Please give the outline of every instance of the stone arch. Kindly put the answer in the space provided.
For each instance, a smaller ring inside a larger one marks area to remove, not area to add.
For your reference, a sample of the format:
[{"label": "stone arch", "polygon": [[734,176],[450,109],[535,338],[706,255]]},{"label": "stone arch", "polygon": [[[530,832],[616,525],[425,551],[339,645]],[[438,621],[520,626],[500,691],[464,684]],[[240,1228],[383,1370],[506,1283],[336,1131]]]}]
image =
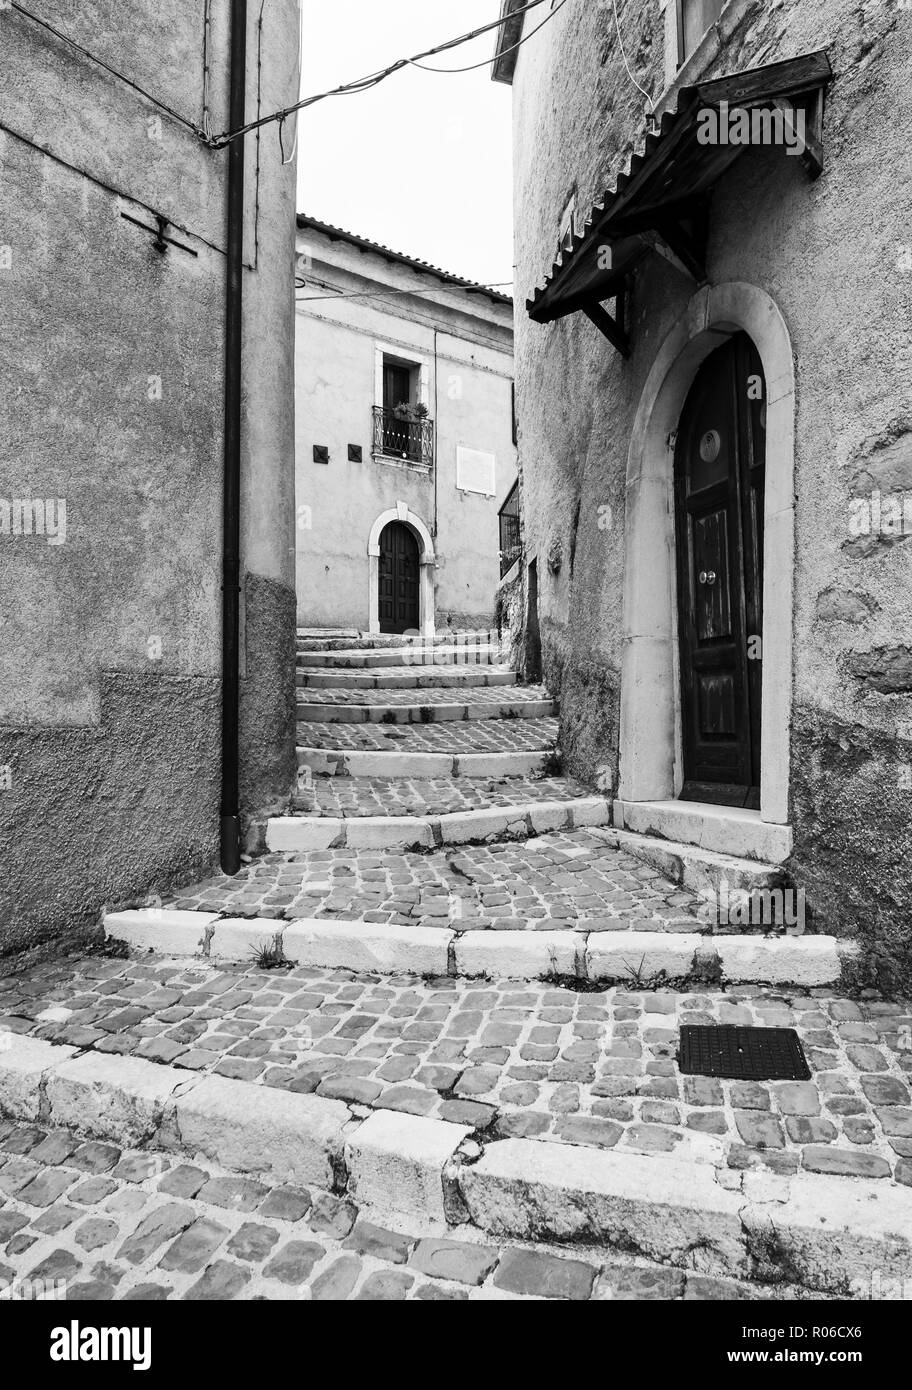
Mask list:
[{"label": "stone arch", "polygon": [[763,363],[767,395],[767,444],[764,519],[763,646],[761,738],[761,820],[787,824],[788,810],[793,655],[795,378],[791,339],[780,310],[764,291],[743,281],[701,287],[661,346],[642,391],[628,453],[625,538],[624,639],[621,694],[619,800],[658,801],[676,797],[683,783],[676,591],[673,480],[674,437],[682,409],[698,368],[710,351],[734,332],[745,331],[752,339]]},{"label": "stone arch", "polygon": [[433,637],[435,630],[434,595],[434,576],[436,561],[433,538],[425,522],[403,502],[398,501],[395,507],[383,511],[372,525],[368,541],[369,571],[369,633],[379,634],[379,575],[380,537],[384,527],[390,522],[398,521],[409,527],[418,542],[420,555],[419,608],[419,626],[422,637]]}]

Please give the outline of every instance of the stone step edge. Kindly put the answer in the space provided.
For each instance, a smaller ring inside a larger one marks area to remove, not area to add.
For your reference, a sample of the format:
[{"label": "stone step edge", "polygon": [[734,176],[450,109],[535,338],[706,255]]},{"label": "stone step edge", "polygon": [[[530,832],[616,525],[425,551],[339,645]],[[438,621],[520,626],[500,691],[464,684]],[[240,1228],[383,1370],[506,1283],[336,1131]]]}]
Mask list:
[{"label": "stone step edge", "polygon": [[758,813],[724,805],[692,802],[681,799],[650,802],[626,800],[618,797],[614,802],[614,825],[630,832],[671,843],[689,844],[711,852],[744,858],[767,864],[785,864],[792,852],[792,829],[789,825],[761,820]]},{"label": "stone step edge", "polygon": [[522,750],[494,753],[483,752],[462,754],[389,750],[312,748],[299,745],[296,750],[298,767],[307,766],[318,776],[363,776],[422,779],[457,777],[461,776],[495,778],[533,775],[550,771],[558,774],[562,757],[557,747],[538,750]]},{"label": "stone step edge", "polygon": [[724,879],[731,892],[737,893],[784,886],[788,881],[788,875],[782,865],[725,854],[696,846],[613,827],[601,827],[598,835],[610,846],[626,852],[660,871],[673,882],[714,901]]},{"label": "stone step edge", "polygon": [[494,930],[318,919],[233,918],[229,915],[164,908],[147,908],[105,913],[103,922],[106,937],[161,954],[253,965],[262,950],[274,952],[275,960],[314,968],[413,976],[509,979],[573,979],[595,984],[626,984],[638,989],[689,983],[704,985],[761,984],[811,988],[837,984],[857,949],[854,943],[829,936],[733,936],[662,932],[554,930]]},{"label": "stone step edge", "polygon": [[557,703],[552,699],[531,700],[513,703],[507,700],[473,704],[469,701],[442,703],[389,705],[375,704],[334,704],[329,701],[311,702],[298,698],[296,705],[296,718],[299,723],[390,724],[398,725],[503,720],[529,720],[557,717]]},{"label": "stone step edge", "polygon": [[519,684],[516,672],[489,667],[468,668],[463,675],[461,668],[441,668],[429,673],[412,672],[404,668],[376,669],[384,674],[372,673],[369,667],[361,670],[303,667],[299,661],[296,671],[296,685],[299,690],[333,688],[375,690],[392,689],[455,690],[478,688],[512,688]]},{"label": "stone step edge", "polygon": [[869,1297],[874,1273],[891,1282],[905,1278],[912,1259],[912,1189],[879,1180],[802,1172],[789,1177],[717,1167],[705,1161],[592,1148],[537,1139],[485,1139],[465,1125],[380,1108],[367,1113],[340,1100],[286,1091],[122,1055],[85,1051],[14,1033],[0,1057],[0,1113],[9,1118],[128,1147],[203,1156],[231,1172],[290,1183],[311,1183],[354,1199],[362,1212],[395,1230],[425,1229],[458,1235],[465,1226],[497,1237],[575,1242],[622,1251],[677,1268],[693,1268],[697,1252],[701,1273],[796,1285],[834,1296]]},{"label": "stone step edge", "polygon": [[430,670],[437,666],[444,667],[459,666],[467,668],[503,665],[503,652],[498,645],[464,646],[369,648],[342,650],[303,650],[299,647],[296,652],[297,660],[306,657],[308,666],[330,669],[363,669],[373,667],[409,667]]},{"label": "stone step edge", "polygon": [[499,644],[499,634],[496,627],[451,628],[430,634],[416,632],[411,634],[374,633],[352,629],[336,629],[326,632],[296,629],[296,641],[300,643],[314,642],[319,644],[350,641],[358,642],[368,649],[395,649],[413,646],[452,645],[458,643],[484,641],[489,644]]},{"label": "stone step edge", "polygon": [[289,852],[343,848],[434,849],[449,845],[479,844],[504,839],[526,839],[549,833],[610,824],[610,804],[601,797],[580,797],[564,800],[548,800],[446,813],[440,815],[337,817],[301,814],[269,818],[266,823],[266,845],[269,852]]}]

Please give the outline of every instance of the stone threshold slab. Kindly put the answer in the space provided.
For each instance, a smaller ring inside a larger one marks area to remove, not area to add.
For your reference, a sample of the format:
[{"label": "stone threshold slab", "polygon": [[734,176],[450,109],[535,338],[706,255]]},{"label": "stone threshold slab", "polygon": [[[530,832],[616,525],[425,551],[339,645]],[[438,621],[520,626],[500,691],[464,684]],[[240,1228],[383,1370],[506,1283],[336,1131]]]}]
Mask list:
[{"label": "stone threshold slab", "polygon": [[675,800],[640,802],[616,800],[614,804],[614,823],[617,827],[648,836],[694,846],[713,852],[755,860],[770,865],[781,865],[792,851],[792,832],[790,826],[762,821],[758,812],[741,808]]}]

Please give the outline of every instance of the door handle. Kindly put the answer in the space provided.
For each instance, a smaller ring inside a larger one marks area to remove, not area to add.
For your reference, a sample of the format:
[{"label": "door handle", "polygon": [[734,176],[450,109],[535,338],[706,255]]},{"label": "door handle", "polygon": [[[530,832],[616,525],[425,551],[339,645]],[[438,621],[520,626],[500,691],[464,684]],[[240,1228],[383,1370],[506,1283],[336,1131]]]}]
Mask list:
[{"label": "door handle", "polygon": [[716,571],[704,571],[706,570],[700,572],[699,577],[700,584],[711,586],[716,582]]}]

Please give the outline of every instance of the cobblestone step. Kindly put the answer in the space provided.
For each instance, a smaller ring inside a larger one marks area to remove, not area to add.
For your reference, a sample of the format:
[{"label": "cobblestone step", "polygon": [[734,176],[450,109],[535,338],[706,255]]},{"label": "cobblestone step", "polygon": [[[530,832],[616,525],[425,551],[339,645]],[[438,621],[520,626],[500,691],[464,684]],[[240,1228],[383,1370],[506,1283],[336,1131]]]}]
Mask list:
[{"label": "cobblestone step", "polygon": [[0,1177],[6,1195],[0,1219],[0,1271],[5,1299],[47,1296],[77,1301],[219,1300],[399,1301],[538,1300],[552,1301],[651,1298],[678,1300],[804,1298],[807,1291],[790,1285],[765,1288],[742,1281],[720,1280],[594,1249],[490,1240],[466,1223],[441,1238],[420,1231],[394,1231],[367,1220],[349,1192],[337,1193],[259,1175],[238,1174],[195,1156],[131,1148],[66,1129],[0,1120]]},{"label": "cobblestone step", "polygon": [[459,920],[428,919],[428,925],[335,919],[234,918],[180,909],[140,909],[105,914],[104,925],[107,937],[136,947],[242,963],[269,949],[281,959],[315,967],[376,971],[382,974],[528,980],[569,978],[590,984],[634,982],[638,984],[696,986],[707,981],[812,987],[833,986],[840,980],[844,960],[853,956],[852,945],[824,935],[796,937],[689,932],[591,932],[540,919],[499,930],[475,928]]},{"label": "cobblestone step", "polygon": [[424,852],[339,849],[292,854],[271,853],[244,866],[236,876],[218,874],[179,893],[171,906],[231,916],[360,920],[403,925],[457,924],[460,929],[530,930],[577,926],[587,932],[650,931],[698,933],[705,928],[700,916],[705,907],[703,898],[666,880],[661,873],[623,852],[606,846],[597,828],[548,834],[529,840]]},{"label": "cobblestone step", "polygon": [[[213,1191],[228,1206],[256,1211],[270,1188],[312,1185],[357,1206],[359,1216],[387,1230],[456,1238],[480,1233],[497,1241],[546,1240],[590,1246],[609,1259],[617,1250],[680,1271],[692,1270],[696,1256],[704,1276],[782,1282],[830,1297],[869,1296],[874,1283],[902,1286],[912,1259],[912,1190],[906,1157],[890,1160],[850,1142],[807,1140],[819,1113],[821,1092],[808,1083],[736,1084],[754,1104],[730,1112],[748,1144],[729,1144],[711,1125],[683,1126],[670,1119],[583,1125],[554,1090],[549,1111],[561,1126],[552,1138],[509,1131],[495,1106],[487,1116],[483,1100],[494,1081],[490,1062],[464,1067],[444,1084],[443,1070],[381,1103],[363,1074],[346,1071],[322,1042],[331,1072],[311,1076],[316,1091],[231,1077],[94,1048],[76,1047],[16,1032],[0,1057],[0,1093],[5,1117],[56,1139],[59,1167],[50,1179],[16,1151],[0,1168],[0,1188],[29,1204],[49,1205],[74,1183],[60,1156],[61,1136],[72,1132],[93,1142],[94,1174],[104,1171],[105,1146],[183,1158],[180,1168],[211,1164],[244,1177],[245,1184],[218,1183]],[[689,1115],[729,1118],[721,1082],[677,1076],[673,1061],[664,1079],[684,1089]],[[908,1101],[908,1075],[858,1076],[865,1096],[889,1084]],[[401,1097],[404,1091],[427,1092],[441,1113],[413,1113]],[[439,1039],[440,1027],[405,1023],[393,1012],[388,1017],[397,1043],[408,1028]],[[141,1239],[168,1225],[170,1213],[158,1212]],[[340,1035],[363,1049],[364,1029],[359,1026]],[[833,1024],[841,1024],[844,1001],[828,1001]],[[331,981],[342,1001],[358,982]],[[609,1091],[619,1108],[630,1087]],[[301,986],[300,979],[283,996],[287,1007]],[[782,1137],[774,1155],[768,1142],[775,1128]],[[644,1089],[637,1102],[661,1110]],[[641,1009],[620,1005],[626,1023]],[[805,1012],[823,1013],[823,1004],[811,999]],[[669,1022],[668,1007],[655,1010],[659,1022]],[[352,1000],[350,1022],[360,1017]]]},{"label": "cobblestone step", "polygon": [[299,688],[314,689],[338,688],[348,691],[352,689],[442,689],[484,687],[513,687],[517,681],[516,671],[506,667],[484,666],[433,666],[429,668],[381,667],[370,670],[349,670],[337,668],[315,668],[299,656],[295,682]]},{"label": "cobblestone step", "polygon": [[[499,755],[517,753],[553,754],[557,746],[558,722],[555,718],[532,718],[528,719],[496,719],[400,724],[365,723],[353,724],[298,720],[297,730],[298,746],[335,756],[359,750],[404,756],[441,754],[453,760],[472,754]],[[482,771],[475,765],[472,775],[498,775],[496,771]],[[422,773],[408,771],[401,775],[416,776]],[[378,771],[372,775],[394,775]]]},{"label": "cobblestone step", "polygon": [[391,651],[423,648],[493,646],[498,645],[499,639],[497,631],[492,629],[447,629],[432,636],[417,634],[376,634],[358,633],[353,630],[330,630],[320,633],[310,629],[299,629],[296,636],[298,651],[334,652],[343,651]]},{"label": "cobblestone step", "polygon": [[502,659],[500,644],[416,646],[378,648],[370,645],[354,648],[334,648],[330,650],[314,650],[298,644],[299,656],[306,651],[307,666],[347,669],[405,667],[426,670],[436,667],[459,666],[467,669],[478,666],[501,665]]},{"label": "cobblestone step", "polygon": [[446,752],[373,751],[366,749],[335,749],[319,747],[298,747],[297,760],[299,768],[309,767],[314,775],[321,777],[399,779],[407,780],[453,778],[527,778],[553,771],[559,763],[559,755],[556,750],[533,752],[512,751],[497,753],[467,753],[456,755]]},{"label": "cobblestone step", "polygon": [[569,777],[549,776],[514,776],[498,778],[465,776],[455,776],[432,778],[315,776],[312,770],[294,798],[294,811],[302,814],[343,818],[374,816],[410,816],[437,817],[461,811],[530,806],[546,802],[567,802],[593,796],[589,788]]},{"label": "cobblestone step", "polygon": [[436,815],[407,816],[388,814],[341,817],[302,813],[284,817],[272,817],[267,821],[266,842],[269,851],[294,852],[340,848],[432,849],[436,847],[522,839],[556,831],[610,823],[610,804],[598,796],[528,801]]},{"label": "cobblestone step", "polygon": [[297,694],[297,717],[300,722],[344,723],[419,724],[490,720],[524,720],[554,718],[557,707],[541,687],[518,687],[507,696],[498,689],[474,688],[469,698],[457,701],[450,692],[433,688],[425,690],[357,690],[333,688],[299,690]]}]

